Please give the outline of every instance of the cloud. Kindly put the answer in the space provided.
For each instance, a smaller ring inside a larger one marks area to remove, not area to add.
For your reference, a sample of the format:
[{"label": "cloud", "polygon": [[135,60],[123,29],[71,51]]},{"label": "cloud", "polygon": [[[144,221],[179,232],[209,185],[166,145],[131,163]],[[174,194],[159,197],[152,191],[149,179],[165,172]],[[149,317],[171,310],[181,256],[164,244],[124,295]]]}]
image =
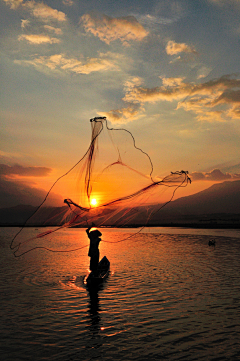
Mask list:
[{"label": "cloud", "polygon": [[[193,83],[185,82],[183,78],[166,78],[162,77],[162,86],[151,88],[147,88],[138,83],[128,85],[125,90],[125,95],[123,99],[126,103],[137,104],[143,106],[144,103],[154,103],[160,101],[178,101],[176,110],[182,108],[186,111],[194,111],[199,121],[225,121],[228,119],[240,119],[240,79],[237,79],[235,75],[226,75],[203,83]],[[217,109],[219,105],[221,105],[221,109]]]},{"label": "cloud", "polygon": [[56,28],[52,26],[48,25],[44,25],[44,28],[49,31],[52,32],[53,32],[57,35],[61,35],[62,33],[62,32],[61,28]]},{"label": "cloud", "polygon": [[20,8],[29,12],[30,12],[30,14],[36,18],[43,20],[41,21],[53,20],[61,22],[65,22],[66,21],[66,17],[65,13],[62,12],[52,8],[46,4],[42,2],[37,2],[33,0],[23,2],[23,0],[4,0],[6,4],[10,6],[11,9],[16,9],[20,7]]},{"label": "cloud", "polygon": [[46,193],[44,190],[38,189],[21,181],[11,180],[0,177],[0,190],[1,208],[17,206],[17,205],[24,204],[38,206],[42,202],[46,195]]},{"label": "cloud", "polygon": [[220,170],[219,169],[215,169],[210,172],[194,172],[190,174],[192,180],[197,181],[217,181],[233,180],[240,179],[240,174],[236,174],[224,173]]},{"label": "cloud", "polygon": [[[57,35],[62,35],[62,30],[58,27],[52,26],[52,22],[56,23],[56,21],[61,23],[66,21],[66,15],[62,12],[52,8],[42,2],[37,2],[33,0],[24,1],[22,0],[4,0],[6,4],[10,6],[10,8],[15,10],[20,9],[21,13],[25,11],[26,12],[31,14],[30,19],[21,19],[21,28],[26,29],[30,24],[35,27],[39,27],[39,22],[35,20],[36,18],[41,21],[45,23],[50,22],[50,24],[44,25],[44,29]],[[48,36],[50,35],[44,33],[36,34],[39,31],[32,31],[32,33],[19,35],[18,38],[19,41],[27,41],[28,43],[37,45],[42,44],[55,44],[60,42],[61,40],[56,37]]]},{"label": "cloud", "polygon": [[23,0],[4,0],[5,3],[10,6],[11,9],[15,9],[19,7],[23,2]]},{"label": "cloud", "polygon": [[33,65],[40,71],[44,68],[48,68],[54,71],[59,70],[71,73],[84,74],[89,74],[93,72],[99,72],[111,70],[118,71],[119,69],[117,62],[121,60],[122,57],[109,52],[105,54],[100,53],[98,58],[90,58],[83,62],[76,58],[69,58],[64,55],[66,54],[56,54],[49,57],[45,56],[42,56],[33,60],[15,61],[15,63],[29,65]]},{"label": "cloud", "polygon": [[0,150],[0,165],[1,163],[4,164],[10,164],[17,163],[18,161],[21,157],[22,156],[18,153],[7,152]]},{"label": "cloud", "polygon": [[114,122],[126,123],[135,119],[144,114],[144,103],[155,103],[161,101],[166,101],[170,102],[177,101],[176,111],[181,108],[185,110],[194,112],[198,121],[213,122],[225,122],[230,119],[240,119],[240,80],[234,75],[227,75],[202,83],[186,82],[184,77],[171,78],[161,77],[162,82],[162,86],[151,88],[144,87],[141,78],[130,78],[125,84],[125,95],[122,99],[126,105],[119,109],[111,110],[110,112],[104,113]]},{"label": "cloud", "polygon": [[[107,117],[110,122],[120,124],[125,124],[131,121],[138,119],[144,112],[144,110],[143,105],[137,102],[126,102],[126,106],[123,107],[119,109],[113,109],[107,112],[98,112],[98,115]],[[136,86],[140,86],[142,83],[142,79],[139,77],[132,77],[127,81],[125,82],[124,87],[125,91],[127,92],[132,90]]]},{"label": "cloud", "polygon": [[136,85],[127,89],[125,96],[123,100],[127,102],[140,103],[146,103],[144,102],[154,103],[161,100],[171,101],[179,99],[188,95],[191,91],[192,85],[187,83],[183,83],[183,78],[164,78],[163,76],[162,80],[163,86],[160,87],[148,88],[141,86]]},{"label": "cloud", "polygon": [[11,166],[4,164],[0,164],[0,176],[15,176],[34,177],[43,177],[49,175],[49,174],[52,170],[51,168],[43,167],[25,167],[18,164]]},{"label": "cloud", "polygon": [[227,113],[228,116],[233,119],[240,119],[240,106],[234,106],[228,110]]},{"label": "cloud", "polygon": [[[46,191],[36,188],[34,183],[31,177],[36,177],[36,178],[48,176],[52,170],[51,168],[43,167],[25,167],[18,164],[11,166],[4,164],[0,164],[0,201],[1,207],[8,207],[15,206],[21,204],[39,205],[46,196]],[[29,177],[30,181],[26,182],[27,181],[22,179]]]},{"label": "cloud", "polygon": [[164,78],[166,77],[161,77],[163,85],[164,86],[168,87],[171,86],[169,87],[175,86],[179,86],[183,84],[183,79],[184,81],[185,77],[177,77],[179,78],[174,77]]},{"label": "cloud", "polygon": [[226,114],[222,111],[207,111],[200,109],[196,109],[195,112],[197,116],[197,120],[199,121],[203,121],[211,123],[214,122],[225,122],[224,114]]},{"label": "cloud", "polygon": [[108,111],[110,112],[98,112],[98,115],[102,116],[106,116],[110,122],[120,124],[125,124],[138,118],[143,111],[144,109],[139,105],[134,104],[130,104],[126,107],[122,107],[124,108],[113,110]]},{"label": "cloud", "polygon": [[[203,121],[203,117],[207,118],[211,115],[211,111],[209,111],[209,108],[213,108],[212,113],[214,116],[213,120],[226,120],[227,118],[234,119],[240,119],[240,79],[237,79],[235,75],[231,76],[229,75],[225,75],[220,78],[216,79],[194,86],[189,93],[188,98],[182,102],[178,103],[177,109],[182,108],[188,111],[194,111],[199,115],[198,119]],[[217,109],[217,105],[223,105],[225,109]]]},{"label": "cloud", "polygon": [[63,0],[62,3],[67,6],[71,6],[75,3],[71,0]]},{"label": "cloud", "polygon": [[21,19],[21,28],[23,29],[28,26],[29,26],[30,22],[29,20]]},{"label": "cloud", "polygon": [[240,89],[236,90],[228,89],[227,90],[223,92],[220,96],[213,101],[213,104],[229,103],[233,103],[240,104]]},{"label": "cloud", "polygon": [[177,62],[182,62],[183,60],[181,56],[179,56],[169,62],[171,64],[173,64]]},{"label": "cloud", "polygon": [[56,20],[60,22],[66,21],[66,17],[65,13],[62,12],[52,8],[45,4],[41,2],[42,3],[38,3],[34,1],[28,1],[23,4],[23,6],[27,9],[28,9],[33,16],[42,20],[48,20],[48,19],[52,20]]},{"label": "cloud", "polygon": [[48,43],[52,44],[55,43],[59,43],[60,41],[60,39],[59,39],[42,34],[33,34],[25,35],[27,34],[23,34],[18,37],[18,39],[19,41],[24,40],[32,44],[39,44]]},{"label": "cloud", "polygon": [[159,29],[159,24],[162,25],[167,25],[172,24],[172,23],[177,21],[177,18],[175,17],[169,18],[171,17],[165,17],[157,15],[147,14],[144,15],[140,14],[133,15],[149,28],[158,27]]},{"label": "cloud", "polygon": [[174,41],[168,41],[167,45],[166,46],[166,51],[168,55],[175,55],[181,53],[188,53],[197,54],[197,52],[193,46],[190,46],[184,43],[177,43]]},{"label": "cloud", "polygon": [[106,15],[94,15],[86,14],[81,17],[81,22],[86,32],[89,32],[96,36],[101,40],[110,45],[111,41],[120,40],[124,45],[128,46],[130,41],[141,41],[148,35],[148,31],[146,31],[142,25],[137,21],[135,17],[131,16],[115,18],[110,17]]},{"label": "cloud", "polygon": [[[25,205],[39,206],[42,203],[46,196],[46,191],[40,188],[37,188],[33,182],[29,183],[23,181],[18,179],[11,179],[5,178],[0,176],[0,207],[3,208],[11,207],[24,204]],[[62,197],[55,193],[51,193],[49,197],[49,203],[53,206],[58,206],[62,205]]]},{"label": "cloud", "polygon": [[[162,88],[156,87],[151,89],[142,87],[143,82],[141,78],[137,77],[131,77],[124,85],[125,95],[123,99],[122,99],[127,105],[119,109],[110,110],[109,112],[99,112],[98,114],[102,116],[106,116],[111,122],[120,124],[129,122],[139,118],[144,114],[145,110],[143,105],[147,102],[152,103],[161,100],[169,100],[172,95],[169,88],[182,86],[184,78],[162,78],[163,86]],[[181,98],[182,94],[179,95],[175,94],[175,98]],[[188,94],[189,90],[185,92]]]},{"label": "cloud", "polygon": [[198,68],[197,75],[197,79],[199,79],[207,77],[212,70],[213,69],[208,67],[202,66],[199,70]]}]

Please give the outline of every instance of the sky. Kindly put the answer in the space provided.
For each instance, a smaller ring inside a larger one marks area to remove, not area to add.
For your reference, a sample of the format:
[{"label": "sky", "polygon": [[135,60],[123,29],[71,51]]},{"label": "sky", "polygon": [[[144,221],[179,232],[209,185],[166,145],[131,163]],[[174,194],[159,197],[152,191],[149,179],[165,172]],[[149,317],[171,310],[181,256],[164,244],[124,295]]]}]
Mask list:
[{"label": "sky", "polygon": [[123,0],[119,1],[95,0],[82,1],[72,0],[45,1],[25,0],[0,0],[0,36],[1,96],[0,207],[8,207],[20,204],[38,204],[55,180],[75,164],[85,154],[90,142],[91,130],[89,119],[98,116],[106,116],[111,127],[128,129],[134,135],[137,145],[150,155],[156,177],[163,177],[173,171],[183,170],[188,171],[193,183],[179,192],[175,196],[186,196],[202,190],[217,182],[240,179],[240,20],[240,0],[183,0],[179,1],[163,0]]}]

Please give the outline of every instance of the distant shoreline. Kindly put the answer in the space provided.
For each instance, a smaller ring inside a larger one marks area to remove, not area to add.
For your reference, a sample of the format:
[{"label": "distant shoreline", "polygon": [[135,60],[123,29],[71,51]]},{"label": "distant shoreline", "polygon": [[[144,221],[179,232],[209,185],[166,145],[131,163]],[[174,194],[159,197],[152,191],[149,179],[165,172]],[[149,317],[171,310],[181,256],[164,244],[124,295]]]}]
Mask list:
[{"label": "distant shoreline", "polygon": [[[207,223],[203,224],[195,223],[166,223],[162,224],[150,224],[145,226],[143,225],[134,225],[124,226],[101,226],[98,228],[120,228],[118,229],[139,228],[143,227],[146,228],[155,228],[159,227],[168,228],[182,228],[203,229],[240,229],[240,224],[236,224],[232,223],[224,224],[211,223],[211,224]],[[27,226],[22,225],[0,224],[0,227],[4,227],[21,228],[25,227],[26,228],[30,228],[57,227],[61,227],[58,225],[25,225]],[[71,228],[81,228],[85,229],[87,227],[83,226],[79,227],[68,227]]]}]

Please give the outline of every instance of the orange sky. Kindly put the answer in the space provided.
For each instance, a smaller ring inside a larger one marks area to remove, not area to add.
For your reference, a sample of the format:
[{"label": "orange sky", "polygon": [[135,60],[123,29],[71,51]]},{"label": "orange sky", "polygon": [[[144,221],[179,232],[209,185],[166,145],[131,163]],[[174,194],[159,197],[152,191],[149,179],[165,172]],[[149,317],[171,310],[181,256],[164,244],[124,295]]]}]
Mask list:
[{"label": "orange sky", "polygon": [[[38,204],[56,179],[70,169],[87,151],[91,137],[89,119],[98,116],[106,116],[110,127],[127,129],[134,135],[137,146],[150,155],[154,168],[154,177],[161,178],[172,172],[184,170],[193,175],[192,184],[176,193],[176,197],[185,196],[207,188],[215,182],[240,179],[240,126],[239,27],[240,5],[239,0],[229,0],[196,2],[188,0],[171,2],[163,0],[136,1],[124,0],[120,2],[96,1],[82,3],[77,1],[0,0],[1,79],[2,89],[0,102],[1,106],[0,193],[1,207],[7,207],[19,204]],[[125,193],[129,182],[121,175],[113,184]],[[145,165],[134,160],[132,166],[149,176]],[[103,157],[108,163],[108,148]],[[106,190],[114,192],[110,185]]]}]

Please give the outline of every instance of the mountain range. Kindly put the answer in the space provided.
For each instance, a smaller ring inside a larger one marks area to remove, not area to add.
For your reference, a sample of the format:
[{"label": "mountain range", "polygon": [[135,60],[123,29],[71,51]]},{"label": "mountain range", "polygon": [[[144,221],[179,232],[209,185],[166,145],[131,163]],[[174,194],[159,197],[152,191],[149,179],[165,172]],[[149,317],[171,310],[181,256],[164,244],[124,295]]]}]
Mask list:
[{"label": "mountain range", "polygon": [[[227,181],[215,184],[205,190],[190,196],[183,197],[173,201],[159,210],[160,204],[137,207],[136,212],[136,216],[131,218],[131,223],[128,223],[128,226],[138,226],[146,223],[148,214],[152,214],[148,224],[152,226],[175,225],[184,226],[205,226],[234,227],[240,227],[240,181]],[[23,225],[28,218],[32,215],[36,208],[30,205],[20,205],[15,207],[5,208],[0,208],[0,226],[6,226]],[[113,217],[109,225],[114,224],[118,224],[117,219]],[[59,210],[53,207],[50,213],[54,213]],[[109,212],[106,208],[101,215]],[[43,220],[39,220],[41,224]]]}]

